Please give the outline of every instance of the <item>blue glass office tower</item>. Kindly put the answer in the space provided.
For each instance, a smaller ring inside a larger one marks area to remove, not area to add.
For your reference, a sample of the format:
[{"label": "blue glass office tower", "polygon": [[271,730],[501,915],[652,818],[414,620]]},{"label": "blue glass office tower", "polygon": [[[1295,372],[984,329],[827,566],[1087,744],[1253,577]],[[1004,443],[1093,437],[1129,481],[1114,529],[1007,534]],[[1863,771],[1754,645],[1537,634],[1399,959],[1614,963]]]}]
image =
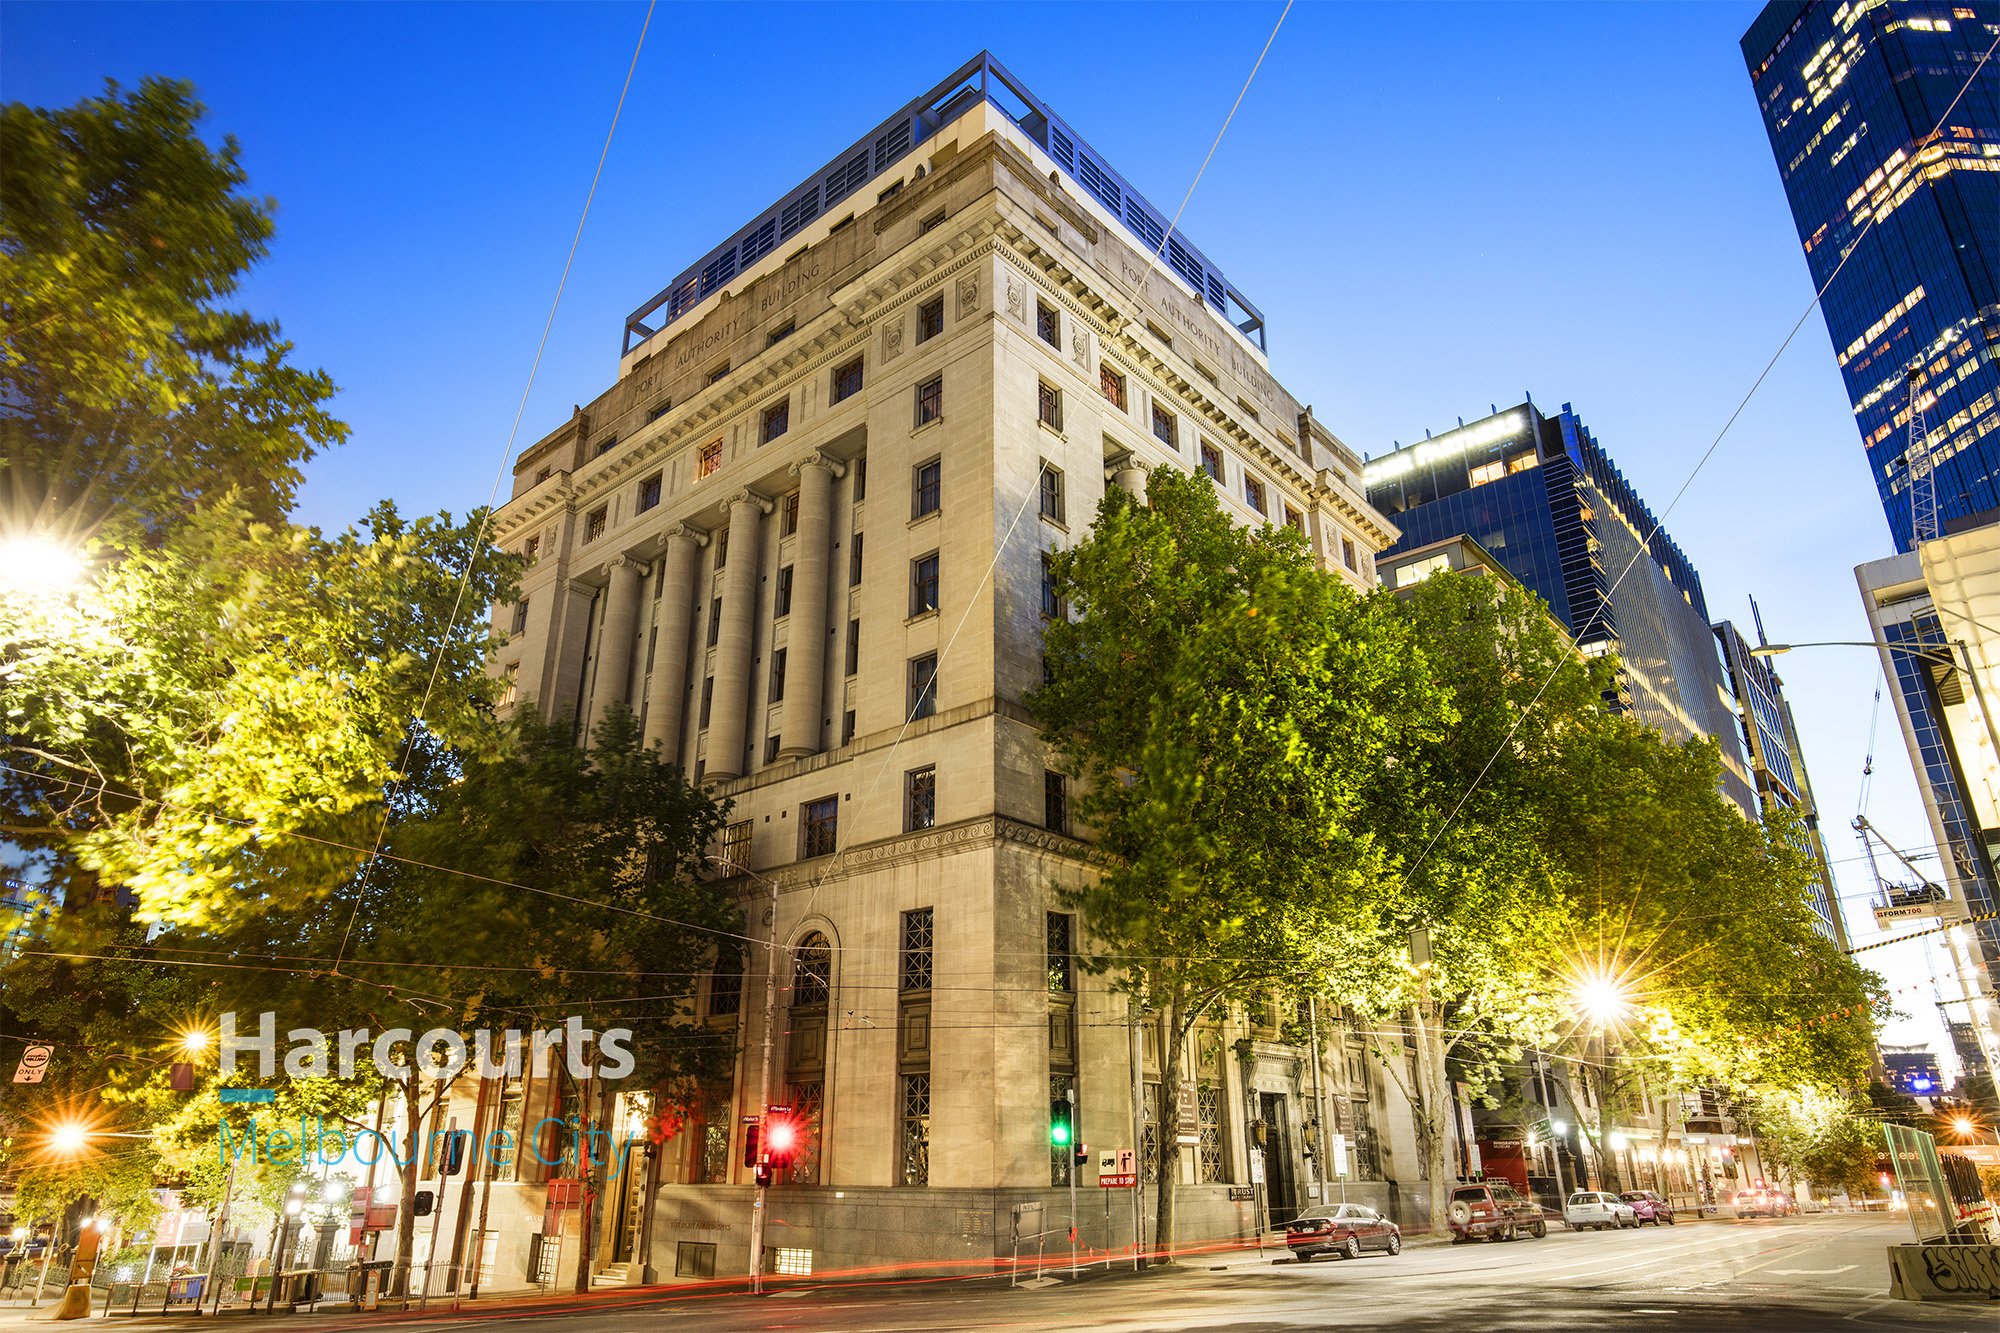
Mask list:
[{"label": "blue glass office tower", "polygon": [[[1751,818],[1760,814],[1725,673],[1698,574],[1567,404],[1553,417],[1528,402],[1372,460],[1363,471],[1368,500],[1404,533],[1377,562],[1462,534],[1473,537],[1518,580],[1543,598],[1586,654],[1618,653],[1622,668],[1613,703],[1672,738],[1712,736],[1721,748],[1725,794]],[[1432,562],[1418,560],[1396,570],[1399,581],[1424,577]]]},{"label": "blue glass office tower", "polygon": [[[1740,42],[1813,279],[1897,550],[1913,549],[1910,463],[1929,454],[1940,521],[2000,506],[2000,311],[2000,65],[1990,61],[1975,80],[1972,72],[2000,31],[2000,4],[1993,0],[1772,0]],[[1913,397],[1926,438],[1913,450],[1909,429]]]}]

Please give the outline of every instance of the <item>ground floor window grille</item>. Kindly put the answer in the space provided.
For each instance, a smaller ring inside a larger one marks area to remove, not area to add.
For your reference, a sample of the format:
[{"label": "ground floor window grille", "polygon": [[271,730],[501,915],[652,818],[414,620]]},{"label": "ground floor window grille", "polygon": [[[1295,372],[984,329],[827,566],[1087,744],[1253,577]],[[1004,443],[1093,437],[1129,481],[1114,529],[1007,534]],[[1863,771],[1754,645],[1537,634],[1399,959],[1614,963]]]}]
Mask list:
[{"label": "ground floor window grille", "polygon": [[1226,1183],[1229,1179],[1222,1135],[1222,1112],[1223,1090],[1217,1085],[1203,1085],[1198,1092],[1200,1180],[1204,1183]]},{"label": "ground floor window grille", "polygon": [[1145,1083],[1143,1096],[1144,1118],[1141,1164],[1141,1184],[1157,1181],[1160,1156],[1160,1112],[1161,1084]]},{"label": "ground floor window grille", "polygon": [[928,1184],[929,1146],[929,1129],[931,1110],[931,1076],[927,1073],[902,1075],[901,1138],[901,1184],[908,1186],[924,1186]]},{"label": "ground floor window grille", "polygon": [[[1051,1186],[1067,1187],[1071,1182],[1074,1159],[1074,1144],[1070,1142],[1050,1144]],[[1078,1133],[1078,1117],[1073,1103],[1068,1103],[1075,1086],[1074,1077],[1066,1074],[1051,1074],[1049,1078],[1049,1095],[1052,1107],[1058,1102],[1072,1105],[1070,1139],[1076,1138]]]},{"label": "ground floor window grille", "polygon": [[1363,1099],[1351,1102],[1353,1115],[1354,1139],[1353,1145],[1355,1178],[1362,1180],[1381,1180],[1382,1176],[1377,1143],[1369,1118],[1369,1103]]},{"label": "ground floor window grille", "polygon": [[799,1185],[814,1185],[818,1183],[823,1097],[823,1084],[819,1082],[790,1084],[788,1092],[794,1122],[801,1130],[790,1176],[791,1183]]},{"label": "ground floor window grille", "polygon": [[783,1276],[788,1275],[803,1276],[812,1274],[812,1253],[809,1249],[780,1247],[775,1250],[774,1273]]}]

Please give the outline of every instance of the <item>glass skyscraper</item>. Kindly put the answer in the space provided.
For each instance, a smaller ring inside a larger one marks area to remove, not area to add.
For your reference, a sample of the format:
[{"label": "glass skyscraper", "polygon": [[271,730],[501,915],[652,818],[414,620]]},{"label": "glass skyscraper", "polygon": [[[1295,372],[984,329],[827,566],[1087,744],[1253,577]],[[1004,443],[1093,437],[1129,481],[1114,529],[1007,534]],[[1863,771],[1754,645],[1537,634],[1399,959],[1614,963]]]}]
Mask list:
[{"label": "glass skyscraper", "polygon": [[[1940,522],[2000,505],[2000,369],[1993,360],[2000,347],[2000,62],[1990,61],[1975,80],[1977,63],[2000,34],[2000,4],[1993,0],[1771,0],[1740,43],[1836,353],[1897,550],[1914,547],[1910,475],[1931,475]],[[1925,435],[1911,446],[1912,401]]]},{"label": "glass skyscraper", "polygon": [[1674,739],[1711,736],[1722,750],[1724,794],[1752,818],[1761,810],[1742,745],[1740,724],[1698,574],[1567,403],[1552,417],[1528,402],[1371,460],[1363,473],[1368,502],[1402,529],[1401,539],[1376,558],[1378,570],[1392,567],[1398,585],[1450,565],[1448,554],[1400,562],[1395,558],[1462,535],[1470,536],[1519,581],[1542,597],[1585,654],[1618,653],[1622,668],[1613,704]]}]

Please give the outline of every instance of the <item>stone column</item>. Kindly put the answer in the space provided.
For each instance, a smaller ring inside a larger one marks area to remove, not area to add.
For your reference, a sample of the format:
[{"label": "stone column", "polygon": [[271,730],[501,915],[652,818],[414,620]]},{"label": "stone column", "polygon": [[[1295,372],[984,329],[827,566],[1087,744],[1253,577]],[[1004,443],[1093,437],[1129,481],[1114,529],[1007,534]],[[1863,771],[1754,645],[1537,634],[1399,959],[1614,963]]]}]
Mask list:
[{"label": "stone column", "polygon": [[787,672],[787,693],[778,758],[795,760],[821,752],[822,715],[828,628],[828,609],[832,516],[832,482],[845,473],[842,464],[817,451],[791,465],[790,472],[799,478],[799,519],[794,557]]},{"label": "stone column", "polygon": [[772,502],[745,488],[736,492],[726,501],[729,515],[728,547],[704,773],[705,781],[740,777],[745,769],[744,749],[747,712],[752,694],[752,652],[761,550],[760,537],[763,517],[773,510]]},{"label": "stone column", "polygon": [[644,742],[648,751],[659,745],[666,762],[678,763],[681,752],[681,729],[688,695],[687,672],[692,619],[695,614],[695,586],[700,548],[708,544],[708,535],[683,523],[669,528],[662,560],[662,610],[652,676],[648,690]]},{"label": "stone column", "polygon": [[1143,504],[1146,498],[1145,489],[1151,465],[1141,461],[1128,453],[1113,465],[1112,476],[1113,483],[1124,489]]},{"label": "stone column", "polygon": [[603,721],[611,704],[626,702],[638,599],[639,564],[620,554],[610,561],[605,616],[600,630],[599,655],[592,734]]}]

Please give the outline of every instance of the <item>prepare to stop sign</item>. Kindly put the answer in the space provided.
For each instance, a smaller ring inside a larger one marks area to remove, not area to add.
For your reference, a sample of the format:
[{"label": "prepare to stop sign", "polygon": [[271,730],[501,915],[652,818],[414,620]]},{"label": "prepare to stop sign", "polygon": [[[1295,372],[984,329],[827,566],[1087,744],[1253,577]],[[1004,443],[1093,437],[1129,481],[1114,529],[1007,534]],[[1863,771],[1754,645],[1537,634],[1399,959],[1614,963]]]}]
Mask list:
[{"label": "prepare to stop sign", "polygon": [[1109,1149],[1100,1153],[1098,1167],[1098,1185],[1107,1188],[1137,1187],[1135,1152],[1131,1149]]}]

